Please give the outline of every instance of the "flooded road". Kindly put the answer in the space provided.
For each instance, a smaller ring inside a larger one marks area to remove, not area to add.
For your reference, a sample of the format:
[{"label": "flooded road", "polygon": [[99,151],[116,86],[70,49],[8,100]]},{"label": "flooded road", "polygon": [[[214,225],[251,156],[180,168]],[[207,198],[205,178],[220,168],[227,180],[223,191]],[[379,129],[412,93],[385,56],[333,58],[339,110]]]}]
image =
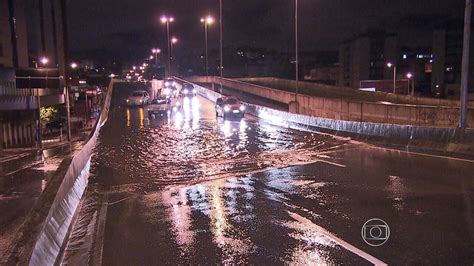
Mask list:
[{"label": "flooded road", "polygon": [[[201,97],[179,99],[180,109],[150,120],[146,108],[128,108],[120,104],[128,91],[117,87],[108,121],[101,131],[92,164],[89,184],[62,262],[72,264],[96,263],[106,265],[208,264],[373,264],[442,263],[469,264],[473,263],[474,229],[473,220],[474,180],[466,174],[474,169],[473,162],[417,155],[377,148],[328,135],[279,127],[250,116],[230,121],[216,118],[213,103]],[[384,245],[374,248],[363,241],[361,234],[362,226],[370,218],[380,218],[390,226],[390,237]]]}]

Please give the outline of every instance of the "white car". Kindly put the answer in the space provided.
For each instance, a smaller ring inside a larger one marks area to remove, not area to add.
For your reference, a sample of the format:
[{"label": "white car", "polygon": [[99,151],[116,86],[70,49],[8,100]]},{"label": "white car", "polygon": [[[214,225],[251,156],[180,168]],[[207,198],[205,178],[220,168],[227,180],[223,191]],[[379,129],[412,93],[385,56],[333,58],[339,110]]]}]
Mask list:
[{"label": "white car", "polygon": [[130,106],[142,106],[150,103],[150,97],[147,91],[142,90],[140,91],[134,91],[131,95],[130,94],[126,100],[127,105]]}]

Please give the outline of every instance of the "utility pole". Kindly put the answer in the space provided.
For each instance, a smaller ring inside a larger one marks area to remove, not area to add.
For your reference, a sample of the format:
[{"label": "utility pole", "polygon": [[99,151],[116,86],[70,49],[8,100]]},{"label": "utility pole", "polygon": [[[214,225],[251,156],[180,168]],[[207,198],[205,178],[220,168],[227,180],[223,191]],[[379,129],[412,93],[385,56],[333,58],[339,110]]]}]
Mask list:
[{"label": "utility pole", "polygon": [[169,19],[166,23],[167,36],[168,44],[168,75],[170,76],[172,75],[171,66],[171,49],[170,34]]},{"label": "utility pole", "polygon": [[467,120],[468,98],[468,86],[469,64],[470,42],[471,20],[472,4],[472,0],[466,0],[465,11],[464,29],[463,42],[462,69],[461,67],[461,100],[460,98],[461,105],[460,116],[459,127],[463,130],[467,128]]},{"label": "utility pole", "polygon": [[205,67],[206,77],[210,76],[209,75],[208,70],[208,22],[206,21],[204,22],[205,32]]},{"label": "utility pole", "polygon": [[219,0],[220,10],[219,25],[220,23],[220,93],[222,94],[223,87],[222,83],[223,75],[223,35],[222,37],[223,32],[222,27],[223,29],[222,20],[222,0]]},{"label": "utility pole", "polygon": [[[66,124],[67,122],[67,139],[70,146],[72,139],[71,133],[71,129],[70,102],[70,84],[68,84],[70,80],[69,77],[70,77],[68,69],[69,65],[69,49],[68,37],[67,14],[67,0],[60,0],[60,10],[61,8],[60,15],[61,25],[62,35],[61,33],[63,46],[62,49],[62,70],[63,82],[59,82],[64,86],[65,91],[67,119]],[[60,66],[61,68],[61,61]]]},{"label": "utility pole", "polygon": [[296,112],[299,113],[298,93],[299,87],[298,88],[299,74],[299,65],[298,46],[298,0],[295,0],[295,67],[296,71],[295,75],[295,101],[297,109]]}]

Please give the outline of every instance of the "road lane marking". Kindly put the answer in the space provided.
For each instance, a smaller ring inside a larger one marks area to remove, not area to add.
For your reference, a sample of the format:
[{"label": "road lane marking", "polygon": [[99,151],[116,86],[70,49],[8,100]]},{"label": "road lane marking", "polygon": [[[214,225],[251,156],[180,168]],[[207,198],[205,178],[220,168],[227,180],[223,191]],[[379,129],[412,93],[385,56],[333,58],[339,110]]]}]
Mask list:
[{"label": "road lane marking", "polygon": [[290,211],[287,211],[290,216],[295,220],[301,223],[309,226],[323,235],[327,237],[336,243],[340,246],[351,252],[368,261],[376,265],[388,265],[388,264],[363,251],[343,240],[334,235],[322,227],[315,224],[310,220]]},{"label": "road lane marking", "polygon": [[320,162],[335,166],[342,167],[340,168],[345,168],[348,166],[334,162],[323,160],[320,159],[316,162]]},{"label": "road lane marking", "polygon": [[461,158],[448,156],[436,155],[427,153],[415,152],[402,150],[397,149],[389,148],[374,146],[369,144],[369,147],[372,148],[388,150],[392,151],[396,151],[401,153],[410,154],[421,156],[431,157],[435,158],[453,160],[460,161],[470,163],[474,163],[474,160],[470,159]]}]

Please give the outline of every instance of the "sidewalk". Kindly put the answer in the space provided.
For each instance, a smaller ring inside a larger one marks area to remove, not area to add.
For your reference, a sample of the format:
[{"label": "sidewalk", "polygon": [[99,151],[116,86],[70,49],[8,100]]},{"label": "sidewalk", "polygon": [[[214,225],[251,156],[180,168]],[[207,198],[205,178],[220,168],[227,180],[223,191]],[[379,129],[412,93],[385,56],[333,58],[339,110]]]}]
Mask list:
[{"label": "sidewalk", "polygon": [[37,149],[5,149],[3,153],[0,157],[0,214],[0,250],[0,263],[4,257],[15,236],[31,209],[35,204],[62,161],[66,158],[72,156],[82,148],[84,142],[83,141],[88,134],[84,134],[84,136],[76,136],[71,143],[71,148],[67,141],[44,143],[44,149],[42,153]]}]

